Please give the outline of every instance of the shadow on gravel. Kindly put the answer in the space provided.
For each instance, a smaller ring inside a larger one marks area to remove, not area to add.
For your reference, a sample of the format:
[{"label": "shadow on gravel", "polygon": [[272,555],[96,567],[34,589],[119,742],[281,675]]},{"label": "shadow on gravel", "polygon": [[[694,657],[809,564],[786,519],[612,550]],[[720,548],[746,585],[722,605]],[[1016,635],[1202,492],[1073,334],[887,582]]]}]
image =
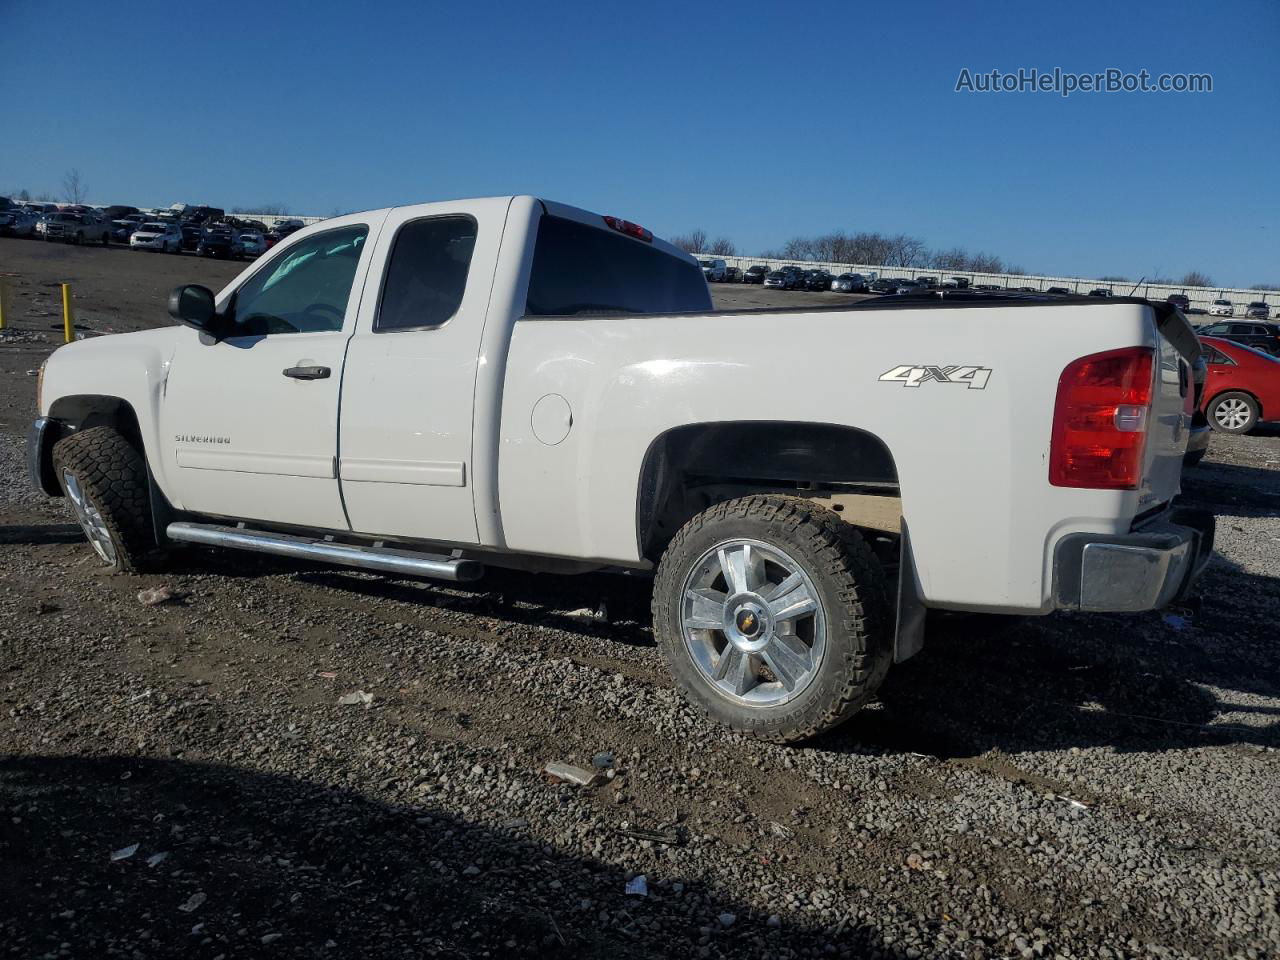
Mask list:
[{"label": "shadow on gravel", "polygon": [[[868,928],[850,925],[831,935],[797,926],[768,927],[766,915],[713,897],[692,881],[679,894],[650,870],[650,896],[623,896],[626,874],[611,866],[558,853],[527,840],[522,823],[505,830],[478,826],[424,807],[385,805],[348,791],[238,768],[142,758],[0,757],[0,863],[0,939],[9,954],[82,956],[463,957],[477,956],[676,957],[739,957],[789,950],[818,957],[833,939],[844,956],[899,956]],[[736,916],[727,930],[718,919],[723,912]]]},{"label": "shadow on gravel", "polygon": [[1189,607],[1141,615],[1055,614],[1045,618],[949,617],[931,620],[924,652],[892,670],[880,694],[884,709],[866,712],[813,745],[842,752],[872,747],[952,758],[977,756],[994,750],[1006,753],[1106,746],[1122,751],[1154,752],[1230,743],[1280,746],[1280,637],[1268,612],[1280,606],[1280,580],[1253,575],[1218,557],[1205,575]]},{"label": "shadow on gravel", "polygon": [[1181,500],[1184,504],[1207,505],[1213,507],[1242,507],[1255,509],[1267,515],[1280,516],[1280,466],[1271,469],[1226,463],[1206,462],[1201,466],[1184,472],[1182,479],[1183,494]]},{"label": "shadow on gravel", "polygon": [[[643,578],[597,573],[562,576],[489,569],[481,581],[465,584],[448,584],[448,593],[422,581],[384,580],[354,576],[344,571],[325,571],[304,573],[297,579],[361,596],[390,599],[431,608],[496,617],[509,622],[549,627],[590,636],[601,636],[630,646],[654,646],[649,620],[650,583]],[[608,614],[596,620],[585,613],[596,614],[602,609]],[[578,615],[567,615],[573,611],[585,611]]]},{"label": "shadow on gravel", "polygon": [[[513,623],[550,627],[587,636],[603,637],[631,646],[653,646],[649,623],[650,582],[644,578],[602,573],[567,575],[534,574],[489,567],[481,580],[473,583],[449,583],[401,578],[235,551],[184,549],[172,553],[168,572],[177,575],[214,575],[238,579],[287,574],[302,583],[335,590],[357,597],[408,603],[424,609],[492,617]],[[569,616],[570,611],[598,611],[603,603],[608,617],[597,619],[584,615]]]},{"label": "shadow on gravel", "polygon": [[31,545],[72,543],[85,541],[84,533],[76,523],[63,524],[33,525],[0,525],[0,544],[9,545]]}]

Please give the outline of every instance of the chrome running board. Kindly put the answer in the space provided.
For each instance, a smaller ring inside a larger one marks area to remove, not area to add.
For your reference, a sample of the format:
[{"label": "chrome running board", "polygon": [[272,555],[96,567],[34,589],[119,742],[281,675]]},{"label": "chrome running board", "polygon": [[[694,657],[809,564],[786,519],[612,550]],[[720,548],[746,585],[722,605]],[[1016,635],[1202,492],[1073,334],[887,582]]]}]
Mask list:
[{"label": "chrome running board", "polygon": [[171,540],[266,553],[281,556],[337,564],[363,569],[453,581],[475,581],[483,574],[483,565],[473,560],[428,554],[380,546],[362,546],[321,539],[270,532],[254,531],[241,527],[183,522],[175,522],[168,525],[166,533]]}]

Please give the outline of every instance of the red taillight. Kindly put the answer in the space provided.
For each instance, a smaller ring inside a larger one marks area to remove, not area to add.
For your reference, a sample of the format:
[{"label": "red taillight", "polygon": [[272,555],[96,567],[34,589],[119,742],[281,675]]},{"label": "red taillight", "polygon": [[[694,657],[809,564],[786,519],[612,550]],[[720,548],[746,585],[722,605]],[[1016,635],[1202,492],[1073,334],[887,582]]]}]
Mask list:
[{"label": "red taillight", "polygon": [[652,242],[652,233],[644,227],[626,220],[610,216],[603,216],[603,221],[612,229],[646,242]]},{"label": "red taillight", "polygon": [[1052,485],[1101,489],[1135,489],[1140,485],[1153,385],[1153,350],[1135,347],[1095,354],[1075,360],[1065,368],[1059,380],[1052,429],[1049,478]]}]

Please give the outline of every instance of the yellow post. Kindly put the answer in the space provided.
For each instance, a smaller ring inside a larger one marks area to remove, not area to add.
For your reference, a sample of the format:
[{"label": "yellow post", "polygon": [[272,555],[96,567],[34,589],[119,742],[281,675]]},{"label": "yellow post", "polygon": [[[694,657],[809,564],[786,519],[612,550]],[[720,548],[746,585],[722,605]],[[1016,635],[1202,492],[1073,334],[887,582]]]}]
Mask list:
[{"label": "yellow post", "polygon": [[7,323],[9,310],[9,297],[8,282],[6,278],[0,276],[0,330],[5,329]]},{"label": "yellow post", "polygon": [[72,310],[71,289],[69,284],[61,284],[63,306],[64,322],[64,343],[70,343],[75,339],[74,330],[74,324]]}]

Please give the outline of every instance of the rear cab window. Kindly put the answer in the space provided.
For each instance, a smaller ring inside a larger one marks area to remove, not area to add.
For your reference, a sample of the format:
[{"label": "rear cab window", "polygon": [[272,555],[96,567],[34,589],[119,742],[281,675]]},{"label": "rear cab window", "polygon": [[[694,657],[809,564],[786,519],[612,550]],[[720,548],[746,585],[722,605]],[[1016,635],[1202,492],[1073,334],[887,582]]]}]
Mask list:
[{"label": "rear cab window", "polygon": [[525,311],[526,316],[593,316],[711,311],[711,297],[700,266],[668,253],[645,242],[610,230],[547,214],[539,220]]}]

